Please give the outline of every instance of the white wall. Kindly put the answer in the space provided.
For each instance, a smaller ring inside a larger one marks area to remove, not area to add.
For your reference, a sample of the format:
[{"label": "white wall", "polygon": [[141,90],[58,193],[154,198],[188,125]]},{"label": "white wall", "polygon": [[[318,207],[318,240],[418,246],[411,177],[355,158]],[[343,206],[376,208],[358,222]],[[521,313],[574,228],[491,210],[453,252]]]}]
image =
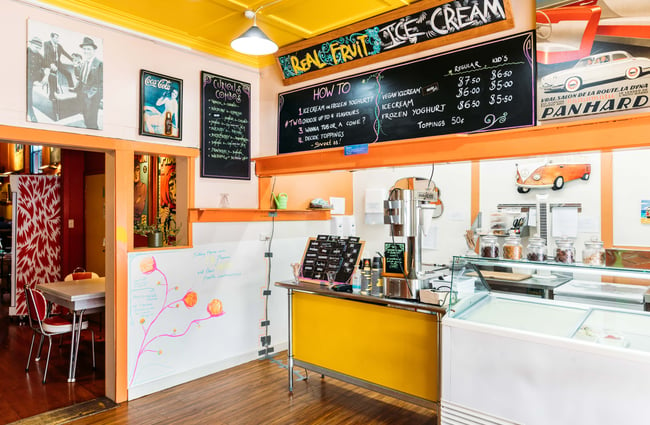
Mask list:
[{"label": "white wall", "polygon": [[[423,249],[422,256],[423,262],[441,264],[450,264],[452,255],[462,255],[466,249],[463,234],[471,225],[470,218],[471,196],[471,164],[463,162],[452,164],[435,164],[432,179],[439,189],[444,206],[444,211],[441,217],[433,220],[430,231],[435,243],[435,249]],[[398,179],[405,177],[412,177],[431,178],[431,164],[426,166],[408,167],[382,168],[356,171],[353,175],[354,184],[355,216],[357,235],[366,241],[364,252],[364,258],[370,258],[374,256],[376,251],[383,252],[384,242],[391,242],[389,226],[382,223],[378,224],[365,224],[365,201],[366,189],[381,189],[384,193],[386,199],[391,188]],[[402,238],[396,236],[395,241],[402,241]]]},{"label": "white wall", "polygon": [[650,200],[650,187],[648,183],[650,179],[650,150],[646,149],[618,151],[613,153],[613,218],[614,226],[613,237],[615,245],[626,246],[648,247],[650,243],[650,225],[640,223],[641,200]]},{"label": "white wall", "polygon": [[[582,154],[561,155],[533,158],[527,158],[481,161],[480,174],[480,209],[483,214],[483,228],[488,231],[490,214],[497,211],[497,204],[536,204],[536,194],[548,194],[548,204],[575,203],[581,204],[582,209],[578,216],[578,237],[575,241],[578,260],[581,260],[581,252],[585,241],[595,236],[600,238],[600,202],[601,186],[600,155],[596,153],[586,153]],[[566,182],[564,188],[556,191],[549,189],[532,189],[528,194],[521,194],[517,192],[516,183],[516,164],[537,163],[543,163],[551,159],[555,164],[566,163],[590,163],[592,167],[591,177],[588,181],[578,180]],[[554,247],[553,243],[549,243],[549,255]]]},{"label": "white wall", "polygon": [[[266,334],[261,322],[268,319],[272,346],[276,352],[287,349],[288,307],[286,290],[275,287],[274,282],[291,279],[292,275],[289,264],[300,261],[309,235],[329,232],[329,221],[316,222],[201,223],[194,226],[195,243],[193,248],[170,251],[138,252],[129,254],[129,366],[129,399],[140,397],[259,357],[260,337]],[[206,310],[207,302],[216,298],[222,303],[224,315],[210,318]],[[180,301],[189,290],[198,294],[198,303],[190,308]],[[269,242],[260,241],[259,235],[274,235],[271,241],[270,280],[268,280],[268,261],[263,254],[269,249]],[[140,267],[141,262],[153,257],[156,263],[155,270]],[[271,291],[266,318],[263,292],[268,284]],[[169,294],[164,298],[167,286]]]}]

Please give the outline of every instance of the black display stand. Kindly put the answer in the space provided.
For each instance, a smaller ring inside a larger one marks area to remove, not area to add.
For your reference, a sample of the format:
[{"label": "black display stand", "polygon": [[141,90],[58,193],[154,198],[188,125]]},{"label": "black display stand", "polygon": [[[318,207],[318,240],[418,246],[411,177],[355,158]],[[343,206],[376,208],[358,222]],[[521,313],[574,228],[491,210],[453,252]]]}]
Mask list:
[{"label": "black display stand", "polygon": [[328,271],[337,273],[333,282],[340,283],[350,283],[356,266],[358,263],[363,251],[364,242],[357,237],[342,238],[338,236],[326,235],[320,235],[316,238],[310,238],[306,247],[301,264],[301,280],[310,281],[319,283],[328,281],[327,276]]}]

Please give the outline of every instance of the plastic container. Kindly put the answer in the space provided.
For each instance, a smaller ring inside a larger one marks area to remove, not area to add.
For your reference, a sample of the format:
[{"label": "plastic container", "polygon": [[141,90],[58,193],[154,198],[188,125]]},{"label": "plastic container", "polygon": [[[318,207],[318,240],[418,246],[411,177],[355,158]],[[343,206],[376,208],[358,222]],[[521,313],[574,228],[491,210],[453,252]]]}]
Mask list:
[{"label": "plastic container", "polygon": [[562,263],[571,264],[575,263],[576,253],[573,240],[568,238],[561,239],[556,239],[556,250],[555,261]]},{"label": "plastic container", "polygon": [[521,238],[518,234],[512,234],[506,238],[503,247],[503,259],[519,260],[523,257],[523,248]]},{"label": "plastic container", "polygon": [[490,258],[499,258],[499,246],[497,237],[493,235],[486,235],[481,237],[480,244],[479,253],[481,257]]},{"label": "plastic container", "polygon": [[583,264],[592,265],[605,265],[606,255],[605,250],[603,245],[603,241],[597,239],[594,239],[584,242],[584,248],[582,254],[582,260]]},{"label": "plastic container", "polygon": [[544,239],[537,237],[531,237],[528,242],[527,249],[527,260],[532,261],[542,262],[547,260],[547,248]]}]

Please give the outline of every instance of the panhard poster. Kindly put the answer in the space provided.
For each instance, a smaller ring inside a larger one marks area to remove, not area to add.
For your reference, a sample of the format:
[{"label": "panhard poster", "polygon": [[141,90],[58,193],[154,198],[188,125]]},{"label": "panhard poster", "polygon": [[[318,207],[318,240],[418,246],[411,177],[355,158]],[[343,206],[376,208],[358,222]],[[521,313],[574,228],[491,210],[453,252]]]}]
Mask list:
[{"label": "panhard poster", "polygon": [[538,120],[543,121],[592,116],[611,113],[640,113],[650,110],[650,3],[646,0],[594,0],[580,1],[536,0],[537,63],[538,67],[537,87],[538,91]]}]

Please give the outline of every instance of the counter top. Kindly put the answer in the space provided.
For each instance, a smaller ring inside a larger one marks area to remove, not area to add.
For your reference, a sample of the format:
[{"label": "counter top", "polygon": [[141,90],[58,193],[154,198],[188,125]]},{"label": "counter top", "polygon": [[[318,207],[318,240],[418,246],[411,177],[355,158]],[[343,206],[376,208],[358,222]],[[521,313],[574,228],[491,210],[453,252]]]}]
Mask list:
[{"label": "counter top", "polygon": [[356,293],[340,292],[332,290],[326,285],[303,281],[296,283],[292,281],[275,282],[276,286],[297,291],[307,292],[322,295],[351,300],[371,303],[375,304],[402,308],[444,315],[447,312],[445,308],[435,305],[406,300],[373,296]]}]

